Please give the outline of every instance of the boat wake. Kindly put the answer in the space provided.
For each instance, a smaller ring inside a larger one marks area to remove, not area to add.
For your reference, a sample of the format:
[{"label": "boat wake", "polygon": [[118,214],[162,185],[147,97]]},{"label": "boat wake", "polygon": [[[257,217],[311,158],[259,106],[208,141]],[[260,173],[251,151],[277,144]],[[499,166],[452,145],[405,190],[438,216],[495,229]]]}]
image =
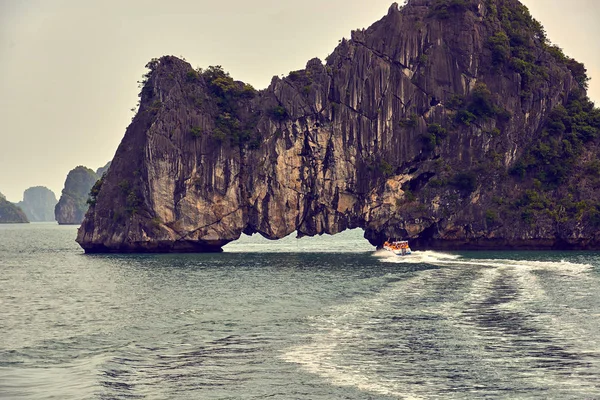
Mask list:
[{"label": "boat wake", "polygon": [[591,264],[575,263],[564,260],[554,261],[521,260],[503,259],[488,259],[468,258],[458,255],[432,251],[414,251],[411,256],[401,257],[395,255],[385,250],[379,250],[374,253],[374,257],[380,257],[382,262],[405,264],[428,264],[440,266],[455,265],[476,266],[483,267],[500,268],[504,267],[511,268],[523,268],[531,271],[540,270],[549,270],[574,274],[589,272],[593,267]]},{"label": "boat wake", "polygon": [[404,264],[428,264],[442,267],[405,273],[401,280],[388,283],[374,296],[357,297],[352,302],[340,304],[309,320],[312,333],[306,342],[287,349],[281,357],[285,361],[298,364],[303,370],[320,376],[335,385],[395,398],[412,399],[436,397],[454,398],[448,393],[498,397],[516,388],[527,375],[527,384],[562,398],[588,393],[600,384],[600,379],[590,378],[590,371],[596,370],[598,353],[590,342],[596,323],[591,324],[588,332],[582,330],[582,321],[591,316],[573,310],[568,316],[561,312],[566,301],[561,291],[565,281],[576,287],[596,278],[588,273],[592,265],[563,260],[479,259],[433,251],[416,251],[411,256],[399,257],[385,250],[373,253],[381,262]]},{"label": "boat wake", "polygon": [[412,264],[424,263],[427,264],[433,264],[447,262],[459,259],[462,256],[433,251],[413,251],[410,256],[399,256],[388,251],[382,249],[376,251],[373,255],[385,262],[390,262]]}]

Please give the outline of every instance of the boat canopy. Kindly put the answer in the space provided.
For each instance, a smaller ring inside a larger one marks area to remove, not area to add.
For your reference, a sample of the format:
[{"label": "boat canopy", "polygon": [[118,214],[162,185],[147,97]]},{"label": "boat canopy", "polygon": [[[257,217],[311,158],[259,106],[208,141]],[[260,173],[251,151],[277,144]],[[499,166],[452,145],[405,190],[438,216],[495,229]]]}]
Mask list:
[{"label": "boat canopy", "polygon": [[388,247],[394,250],[407,249],[409,249],[408,241],[393,241],[391,242],[387,241],[384,243],[384,247]]}]

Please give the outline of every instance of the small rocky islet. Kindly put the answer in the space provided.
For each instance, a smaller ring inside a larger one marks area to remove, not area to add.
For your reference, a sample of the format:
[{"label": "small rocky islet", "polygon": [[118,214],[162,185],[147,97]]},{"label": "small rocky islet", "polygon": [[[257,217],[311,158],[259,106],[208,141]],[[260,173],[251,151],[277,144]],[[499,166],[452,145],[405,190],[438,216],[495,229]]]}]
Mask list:
[{"label": "small rocky islet", "polygon": [[23,200],[16,204],[23,210],[23,211],[31,222],[44,222],[55,221],[55,217],[54,212],[57,201],[55,194],[49,189],[43,186],[36,186],[25,189],[23,196]]},{"label": "small rocky islet", "polygon": [[30,223],[26,215],[21,208],[14,204],[8,201],[4,195],[0,192],[0,223],[4,224],[7,223]]},{"label": "small rocky islet", "polygon": [[89,195],[91,190],[94,185],[108,169],[110,162],[96,171],[94,171],[84,166],[78,166],[68,173],[60,199],[54,209],[54,215],[57,222],[62,225],[79,225],[81,224],[88,209],[89,203]]},{"label": "small rocky islet", "polygon": [[107,174],[92,187],[87,213],[76,238],[86,252],[187,252],[220,251],[222,246],[246,234],[259,233],[269,239],[279,239],[295,231],[300,235],[334,234],[350,228],[364,228],[366,238],[377,247],[389,238],[406,239],[417,249],[600,249],[600,204],[600,112],[588,98],[586,68],[550,42],[541,26],[518,0],[410,0],[403,6],[394,3],[385,16],[367,29],[353,31],[350,39],[343,39],[325,62],[312,58],[302,70],[293,71],[283,78],[274,77],[268,88],[257,91],[251,85],[235,80],[219,66],[198,69],[171,55],[149,61],[142,88],[140,106],[119,147]]}]

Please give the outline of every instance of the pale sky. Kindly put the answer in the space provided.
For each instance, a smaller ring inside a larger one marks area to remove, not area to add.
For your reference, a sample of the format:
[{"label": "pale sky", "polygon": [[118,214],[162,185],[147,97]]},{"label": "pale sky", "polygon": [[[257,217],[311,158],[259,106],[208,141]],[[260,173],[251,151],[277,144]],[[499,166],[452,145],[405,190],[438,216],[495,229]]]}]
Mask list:
[{"label": "pale sky", "polygon": [[[111,159],[131,119],[139,90],[136,82],[145,71],[144,66],[151,58],[167,55],[183,56],[194,66],[222,65],[234,78],[252,84],[258,89],[266,88],[273,76],[302,68],[311,57],[325,58],[343,37],[349,38],[351,30],[365,28],[386,14],[392,0],[306,0],[299,2],[276,0],[240,1],[170,0],[0,0],[0,190],[12,202],[20,201],[24,190],[32,186],[47,186],[59,197],[68,171],[81,164],[95,170]],[[592,80],[589,95],[600,105],[600,0],[523,0],[535,17],[545,26],[549,39],[562,47],[567,55],[585,63]]]}]

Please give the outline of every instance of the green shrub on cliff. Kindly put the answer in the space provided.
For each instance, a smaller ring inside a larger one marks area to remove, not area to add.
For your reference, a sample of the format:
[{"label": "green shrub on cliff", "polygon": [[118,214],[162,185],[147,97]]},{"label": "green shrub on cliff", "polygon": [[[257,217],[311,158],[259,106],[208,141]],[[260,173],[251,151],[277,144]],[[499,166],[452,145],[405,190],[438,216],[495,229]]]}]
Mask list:
[{"label": "green shrub on cliff", "polygon": [[143,202],[142,197],[138,192],[135,185],[131,184],[129,180],[123,179],[116,185],[120,188],[121,193],[125,198],[125,212],[130,215],[136,214]]},{"label": "green shrub on cliff", "polygon": [[465,101],[465,97],[459,94],[452,94],[446,101],[445,105],[448,109],[453,110],[457,110],[461,109],[464,105]]},{"label": "green shrub on cliff", "polygon": [[578,62],[572,58],[568,58],[565,62],[568,69],[569,69],[580,86],[585,89],[588,89],[588,84],[590,79],[587,75],[587,70],[583,63]]},{"label": "green shrub on cliff", "polygon": [[295,82],[301,79],[302,75],[302,71],[292,71],[288,74],[288,78],[292,81]]},{"label": "green shrub on cliff", "polygon": [[572,93],[566,106],[559,105],[551,113],[543,128],[542,134],[538,142],[533,144],[530,149],[522,156],[511,170],[512,174],[520,177],[531,176],[543,183],[545,189],[550,190],[565,181],[569,176],[573,175],[576,164],[587,143],[598,138],[600,131],[600,110],[594,107],[593,103],[581,92],[577,93]]},{"label": "green shrub on cliff", "polygon": [[492,224],[498,221],[499,219],[498,213],[494,210],[487,210],[485,214],[485,219],[488,224]]},{"label": "green shrub on cliff", "polygon": [[194,126],[190,128],[190,133],[193,137],[197,138],[201,136],[202,135],[202,131],[201,127],[197,126]]},{"label": "green shrub on cliff", "polygon": [[[254,130],[257,119],[243,117],[244,102],[256,96],[257,92],[251,85],[237,82],[220,66],[211,66],[200,73],[207,86],[217,108],[215,120],[215,127],[212,132],[211,137],[220,143],[227,141],[235,145],[241,145],[250,141],[254,136]],[[192,135],[198,137],[193,133],[198,131],[192,131]]]},{"label": "green shrub on cliff", "polygon": [[198,72],[194,70],[187,71],[186,78],[188,82],[193,82],[197,81],[199,76]]},{"label": "green shrub on cliff", "polygon": [[221,141],[226,138],[230,139],[232,143],[237,144],[246,142],[251,134],[251,131],[245,128],[237,117],[229,113],[225,112],[217,116],[216,127],[213,132],[213,137]]},{"label": "green shrub on cliff", "polygon": [[490,37],[487,44],[492,52],[492,61],[494,66],[500,70],[504,67],[520,74],[521,78],[521,91],[525,97],[531,94],[540,83],[548,79],[550,72],[547,67],[540,64],[540,57],[538,52],[540,47],[561,64],[570,70],[575,79],[582,88],[587,89],[589,78],[584,65],[571,58],[567,57],[559,47],[550,43],[542,25],[532,17],[526,6],[512,0],[486,0],[487,9],[486,20],[490,29],[498,30]]},{"label": "green shrub on cliff", "polygon": [[251,84],[244,84],[237,82],[230,76],[228,72],[225,72],[221,66],[217,65],[218,66],[210,66],[205,70],[201,72],[201,74],[213,95],[217,96],[221,106],[225,108],[236,108],[234,103],[243,98],[251,98],[255,96],[257,92]]},{"label": "green shrub on cliff", "polygon": [[577,90],[571,93],[566,106],[559,105],[551,113],[543,127],[541,134],[511,168],[510,173],[524,183],[533,181],[534,189],[528,191],[514,202],[513,206],[520,214],[524,221],[533,225],[539,216],[544,216],[557,223],[565,223],[569,221],[578,221],[587,216],[589,223],[596,226],[598,218],[598,205],[587,199],[591,190],[600,187],[600,180],[598,174],[600,170],[600,161],[595,158],[588,160],[582,156],[591,149],[598,149],[600,136],[600,109],[595,108],[584,92]]},{"label": "green shrub on cliff", "polygon": [[379,162],[378,169],[381,174],[386,178],[392,176],[394,173],[394,169],[393,167],[390,163],[383,159],[382,158]]},{"label": "green shrub on cliff", "polygon": [[440,141],[447,137],[447,130],[437,123],[428,125],[427,134],[422,135],[422,140],[424,144],[426,150],[433,151]]},{"label": "green shrub on cliff", "polygon": [[409,117],[409,118],[402,120],[398,123],[401,128],[414,128],[418,126],[419,117],[418,115],[413,113]]},{"label": "green shrub on cliff", "polygon": [[287,111],[283,106],[279,105],[269,110],[268,111],[269,116],[275,120],[277,121],[281,121],[285,120],[288,116],[288,112]]},{"label": "green shrub on cliff", "polygon": [[462,191],[468,194],[474,191],[477,187],[477,177],[475,173],[471,171],[465,172],[459,172],[453,177],[449,183],[453,186]]},{"label": "green shrub on cliff", "polygon": [[494,65],[501,65],[508,61],[510,57],[510,41],[508,37],[504,31],[500,31],[495,33],[488,41],[488,45],[492,51],[492,61]]},{"label": "green shrub on cliff", "polygon": [[127,194],[126,199],[126,203],[125,211],[131,215],[137,213],[142,203],[142,199],[138,195],[136,191],[132,190]]},{"label": "green shrub on cliff", "polygon": [[87,204],[91,206],[95,205],[97,201],[97,197],[100,191],[105,178],[105,174],[103,174],[101,178],[98,180],[96,182],[91,189],[88,196]]},{"label": "green shrub on cliff", "polygon": [[472,122],[479,120],[485,120],[496,117],[501,121],[508,121],[511,117],[510,113],[493,101],[492,94],[485,83],[479,81],[475,86],[468,97],[460,96],[453,96],[447,103],[448,108],[456,110],[455,121],[466,126],[470,126]]},{"label": "green shrub on cliff", "polygon": [[257,90],[251,85],[246,83],[245,85],[244,83],[240,96],[243,98],[252,98],[256,96],[257,94]]},{"label": "green shrub on cliff", "polygon": [[429,16],[434,17],[438,19],[446,19],[450,18],[452,12],[459,12],[467,10],[470,6],[469,0],[435,0],[432,6],[431,5]]},{"label": "green shrub on cliff", "polygon": [[484,118],[491,117],[495,116],[499,111],[498,107],[494,104],[492,100],[492,96],[491,92],[485,84],[486,83],[477,83],[474,88],[471,95],[471,101],[467,109],[476,116],[480,118]]}]

